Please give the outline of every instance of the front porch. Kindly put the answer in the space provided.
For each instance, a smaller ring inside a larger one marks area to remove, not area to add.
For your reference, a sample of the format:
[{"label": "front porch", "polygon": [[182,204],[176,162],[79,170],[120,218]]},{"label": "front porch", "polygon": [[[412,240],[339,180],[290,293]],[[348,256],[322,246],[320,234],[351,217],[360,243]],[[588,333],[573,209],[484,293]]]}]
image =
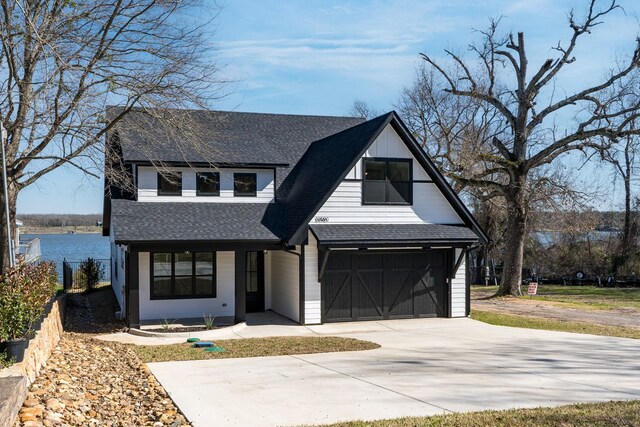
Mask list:
[{"label": "front porch", "polygon": [[204,326],[205,318],[215,318],[215,325],[229,325],[244,322],[248,313],[258,313],[270,310],[284,316],[294,322],[299,322],[302,317],[300,311],[300,270],[303,263],[300,246],[292,250],[285,250],[279,245],[273,244],[238,244],[242,250],[228,250],[230,245],[168,245],[156,244],[149,247],[130,248],[125,261],[124,309],[128,326],[135,329],[162,329],[165,324],[170,326]]}]

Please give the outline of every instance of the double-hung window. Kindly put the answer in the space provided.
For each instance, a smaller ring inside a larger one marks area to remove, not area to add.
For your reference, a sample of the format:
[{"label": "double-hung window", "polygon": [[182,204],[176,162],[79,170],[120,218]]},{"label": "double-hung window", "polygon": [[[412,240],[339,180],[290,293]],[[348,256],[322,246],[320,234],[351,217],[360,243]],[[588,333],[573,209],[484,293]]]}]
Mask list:
[{"label": "double-hung window", "polygon": [[215,252],[163,252],[152,254],[151,283],[151,299],[211,298],[216,297],[216,261]]},{"label": "double-hung window", "polygon": [[412,204],[412,164],[411,159],[365,158],[363,164],[364,171],[363,188],[363,204],[384,204],[408,205]]}]

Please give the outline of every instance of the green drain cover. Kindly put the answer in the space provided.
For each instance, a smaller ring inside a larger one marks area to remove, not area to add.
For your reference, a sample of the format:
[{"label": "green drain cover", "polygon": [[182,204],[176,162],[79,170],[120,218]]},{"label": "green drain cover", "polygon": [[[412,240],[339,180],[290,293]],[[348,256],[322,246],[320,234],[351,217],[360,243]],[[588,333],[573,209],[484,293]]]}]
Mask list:
[{"label": "green drain cover", "polygon": [[188,338],[186,341],[186,342],[191,343],[197,342],[201,339],[193,337],[195,338]]},{"label": "green drain cover", "polygon": [[220,347],[210,347],[203,349],[207,352],[224,352],[225,350],[224,348]]}]

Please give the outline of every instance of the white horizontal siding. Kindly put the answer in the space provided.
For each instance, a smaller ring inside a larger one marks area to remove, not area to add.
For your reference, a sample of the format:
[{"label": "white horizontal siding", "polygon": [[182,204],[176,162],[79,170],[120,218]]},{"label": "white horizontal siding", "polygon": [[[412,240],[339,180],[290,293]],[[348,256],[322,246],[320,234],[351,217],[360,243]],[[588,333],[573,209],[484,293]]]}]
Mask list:
[{"label": "white horizontal siding", "polygon": [[165,300],[150,300],[150,277],[151,273],[150,256],[149,252],[139,253],[139,296],[140,320],[169,319],[199,318],[204,315],[221,316],[235,316],[235,264],[234,251],[216,252],[217,270],[217,289],[216,298],[181,299]]},{"label": "white horizontal siding", "polygon": [[350,223],[382,223],[386,224],[405,223],[463,224],[461,220],[448,202],[433,183],[413,183],[413,206],[375,205],[362,205],[362,183],[357,181],[343,181],[316,214],[312,222],[323,222],[331,224]]},{"label": "white horizontal siding", "polygon": [[[274,169],[238,169],[222,168],[218,169],[188,168],[177,168],[171,169],[182,173],[182,196],[157,196],[157,169],[153,167],[138,167],[138,201],[153,202],[206,202],[235,203],[268,203],[274,200]],[[220,172],[220,196],[196,196],[196,172]],[[234,173],[256,173],[257,185],[256,197],[234,197]]]},{"label": "white horizontal siding", "polygon": [[[271,309],[276,312],[297,322],[299,321],[299,292],[300,288],[299,279],[299,256],[282,251],[271,251]],[[300,247],[298,246],[295,251],[299,251]]]},{"label": "white horizontal siding", "polygon": [[[451,317],[466,317],[466,267],[464,257],[463,261],[459,267],[451,281]],[[456,260],[462,250],[456,248],[455,252]]]},{"label": "white horizontal siding", "polygon": [[318,279],[318,256],[317,241],[310,231],[309,236],[308,246],[305,246],[305,258],[304,262],[305,284],[305,324],[317,324],[321,323],[321,286]]}]

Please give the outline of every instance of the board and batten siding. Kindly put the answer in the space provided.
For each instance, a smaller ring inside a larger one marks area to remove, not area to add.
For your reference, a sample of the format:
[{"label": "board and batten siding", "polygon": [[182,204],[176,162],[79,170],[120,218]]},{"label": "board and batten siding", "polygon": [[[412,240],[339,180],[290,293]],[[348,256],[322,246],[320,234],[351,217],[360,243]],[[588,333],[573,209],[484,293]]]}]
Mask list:
[{"label": "board and batten siding", "polygon": [[[412,159],[413,179],[423,181],[430,181],[431,179],[424,169],[420,165],[408,148],[392,127],[391,125],[387,125],[386,127],[366,151],[363,157],[399,158],[406,159]],[[362,163],[360,160],[345,177],[348,179],[362,179]]]},{"label": "board and batten siding", "polygon": [[[297,255],[283,251],[272,251],[270,255],[271,267],[270,273],[271,303],[271,309],[276,312],[294,321],[299,322],[299,294],[300,290],[299,275],[299,258]],[[296,246],[296,252],[300,252],[300,246]]]},{"label": "board and batten siding", "polygon": [[318,274],[319,252],[318,254],[317,242],[313,234],[309,230],[308,244],[305,248],[304,270],[305,278],[305,305],[304,309],[305,313],[305,324],[318,324],[322,323],[322,318],[321,285],[319,281]]},{"label": "board and batten siding", "polygon": [[[231,169],[227,168],[213,169],[174,168],[170,170],[182,172],[182,196],[158,196],[157,192],[158,170],[153,167],[140,166],[137,173],[138,181],[138,201],[149,202],[200,202],[241,203],[268,203],[274,201],[274,169]],[[197,196],[196,187],[196,172],[220,172],[220,196]],[[234,197],[234,173],[256,173],[256,197]]]},{"label": "board and batten siding", "polygon": [[119,305],[121,314],[124,314],[125,306],[125,285],[126,281],[125,274],[125,268],[126,246],[122,245],[117,245],[115,242],[114,228],[112,224],[110,224],[110,232],[109,236],[111,260],[111,286]]},{"label": "board and batten siding", "polygon": [[[450,317],[466,317],[466,273],[465,256],[463,260],[455,274],[451,279],[451,290],[450,294],[451,298]],[[455,249],[455,259],[457,259],[462,251],[461,249]]]},{"label": "board and batten siding", "polygon": [[120,307],[121,313],[124,313],[125,305],[125,267],[126,247],[123,245],[116,245],[115,243],[111,243],[112,248],[111,273],[112,289]]},{"label": "board and batten siding", "polygon": [[389,124],[367,150],[364,157],[379,157],[412,159],[413,167],[413,202],[412,206],[404,205],[362,205],[362,171],[363,159],[359,160],[356,165],[348,174],[319,210],[311,222],[317,222],[333,224],[356,223],[382,224],[403,223],[463,224],[463,222],[447,200],[440,191],[403,142]]},{"label": "board and batten siding", "polygon": [[146,320],[191,318],[197,318],[207,315],[219,317],[235,315],[235,253],[231,251],[216,252],[217,269],[216,274],[216,298],[175,299],[159,300],[150,300],[151,261],[150,253],[146,252],[139,253],[139,313],[141,321]]}]

